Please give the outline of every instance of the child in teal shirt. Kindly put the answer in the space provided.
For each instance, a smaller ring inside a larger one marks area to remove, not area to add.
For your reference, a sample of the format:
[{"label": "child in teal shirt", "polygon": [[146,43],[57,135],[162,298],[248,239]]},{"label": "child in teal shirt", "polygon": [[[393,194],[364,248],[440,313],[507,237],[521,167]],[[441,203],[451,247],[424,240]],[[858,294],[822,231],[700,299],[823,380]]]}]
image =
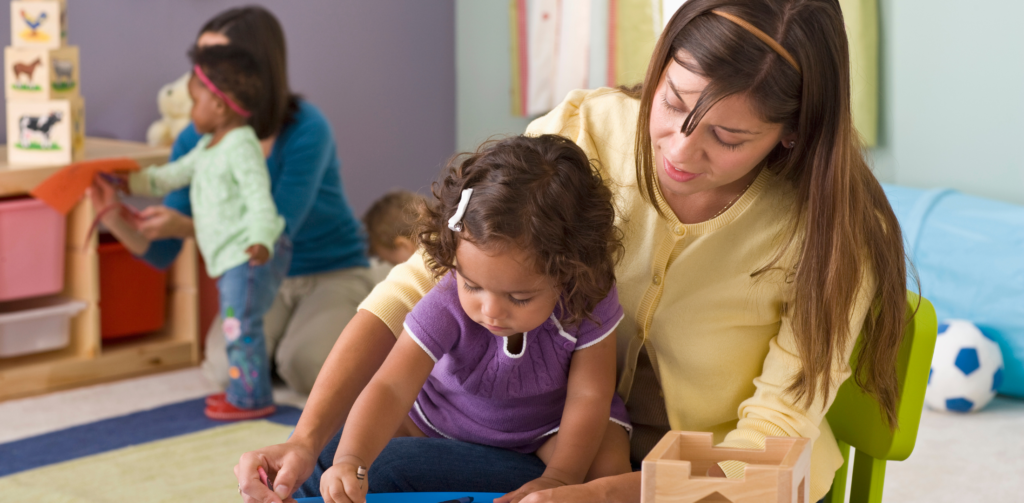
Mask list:
[{"label": "child in teal shirt", "polygon": [[189,185],[197,243],[211,277],[217,277],[223,329],[227,342],[230,380],[226,394],[208,397],[205,414],[213,419],[234,420],[264,417],[274,412],[262,317],[270,307],[288,270],[291,256],[291,244],[283,233],[285,222],[278,213],[271,195],[269,175],[261,146],[254,130],[246,124],[261,95],[260,80],[254,58],[242,49],[227,44],[192,50],[193,72],[188,88],[194,102],[191,117],[197,131],[204,135],[192,151],[175,161],[163,166],[152,166],[130,176],[128,182],[131,193],[161,195]]}]

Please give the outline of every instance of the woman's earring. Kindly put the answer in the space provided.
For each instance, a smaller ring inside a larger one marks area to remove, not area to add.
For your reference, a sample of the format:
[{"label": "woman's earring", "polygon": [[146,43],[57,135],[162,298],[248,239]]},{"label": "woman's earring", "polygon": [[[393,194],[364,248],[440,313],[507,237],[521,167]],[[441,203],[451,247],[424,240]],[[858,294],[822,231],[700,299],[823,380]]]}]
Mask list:
[{"label": "woman's earring", "polygon": [[791,141],[787,144],[787,148],[794,148],[796,144],[796,142],[795,141]]}]

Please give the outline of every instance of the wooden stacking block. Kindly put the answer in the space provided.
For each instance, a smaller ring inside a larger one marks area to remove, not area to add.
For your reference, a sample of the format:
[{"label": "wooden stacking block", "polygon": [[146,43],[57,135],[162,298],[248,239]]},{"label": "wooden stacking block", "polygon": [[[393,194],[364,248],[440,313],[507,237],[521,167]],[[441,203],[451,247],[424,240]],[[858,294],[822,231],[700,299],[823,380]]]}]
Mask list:
[{"label": "wooden stacking block", "polygon": [[[665,435],[642,462],[641,503],[809,503],[809,485],[811,441],[804,438],[767,438],[765,450],[751,450],[714,447],[712,433],[672,431]],[[706,476],[709,468],[719,462],[730,460],[746,462],[744,479],[731,479]]]},{"label": "wooden stacking block", "polygon": [[79,95],[79,50],[74,45],[55,49],[45,49],[6,47],[4,56],[5,76],[5,95],[7,100],[30,101],[47,101],[57,99],[69,99]]},{"label": "wooden stacking block", "polygon": [[11,168],[68,164],[80,160],[84,153],[84,102],[80,96],[70,99],[35,102],[31,101],[7,101],[7,112],[8,162]]},{"label": "wooden stacking block", "polygon": [[11,45],[15,47],[27,47],[55,49],[66,45],[66,0],[16,0],[11,2]]}]

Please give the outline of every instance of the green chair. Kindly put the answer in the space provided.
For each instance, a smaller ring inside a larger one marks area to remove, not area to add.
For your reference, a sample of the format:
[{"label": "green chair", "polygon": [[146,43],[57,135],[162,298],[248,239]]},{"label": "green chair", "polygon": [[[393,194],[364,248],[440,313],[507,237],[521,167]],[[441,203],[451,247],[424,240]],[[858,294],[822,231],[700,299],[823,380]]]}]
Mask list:
[{"label": "green chair", "polygon": [[916,314],[907,327],[898,357],[897,372],[901,392],[897,407],[898,429],[892,432],[884,419],[877,401],[863,391],[851,378],[842,384],[827,417],[844,458],[844,465],[837,471],[831,490],[825,498],[826,503],[842,503],[845,497],[851,446],[856,449],[852,479],[850,503],[881,503],[886,461],[904,461],[913,451],[917,435],[937,332],[936,314],[929,300],[908,292],[908,308],[911,313],[917,307]]}]

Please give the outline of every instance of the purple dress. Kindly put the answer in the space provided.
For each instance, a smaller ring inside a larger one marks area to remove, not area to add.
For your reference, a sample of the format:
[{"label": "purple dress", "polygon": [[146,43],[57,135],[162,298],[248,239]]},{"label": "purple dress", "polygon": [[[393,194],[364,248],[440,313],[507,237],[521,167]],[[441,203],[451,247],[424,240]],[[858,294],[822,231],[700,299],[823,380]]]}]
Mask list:
[{"label": "purple dress", "polygon": [[[611,334],[624,316],[615,287],[596,307],[592,315],[600,324],[585,320],[577,327],[564,330],[554,315],[539,327],[524,334],[522,351],[512,355],[507,348],[507,338],[495,336],[467,316],[460,305],[454,273],[450,273],[418,303],[407,317],[403,327],[436,364],[410,412],[410,417],[423,433],[434,438],[448,438],[529,453],[535,452],[558,429],[566,400],[569,365],[574,351],[594,345]],[[624,403],[616,393],[609,405],[610,420],[631,430]]]}]

